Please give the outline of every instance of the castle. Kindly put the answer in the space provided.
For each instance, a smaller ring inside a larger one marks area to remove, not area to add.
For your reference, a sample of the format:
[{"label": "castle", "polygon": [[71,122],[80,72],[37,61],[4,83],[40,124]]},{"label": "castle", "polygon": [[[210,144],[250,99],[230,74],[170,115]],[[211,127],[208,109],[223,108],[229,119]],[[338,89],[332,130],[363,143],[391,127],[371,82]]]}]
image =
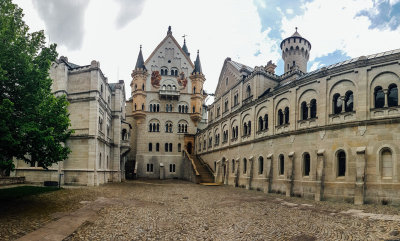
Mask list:
[{"label": "castle", "polygon": [[[128,175],[156,179],[180,178],[198,182],[213,181],[239,187],[321,200],[339,200],[361,204],[368,202],[381,202],[400,203],[400,144],[400,112],[398,87],[400,83],[400,49],[356,58],[307,72],[307,64],[311,49],[311,43],[296,31],[293,35],[283,40],[280,45],[284,62],[284,73],[280,75],[275,74],[276,65],[270,61],[264,66],[250,67],[228,58],[224,61],[216,89],[214,102],[210,106],[205,105],[206,94],[202,87],[206,79],[202,71],[199,51],[193,64],[185,41],[181,48],[169,28],[166,36],[145,61],[140,47],[136,64],[132,72],[131,97],[125,102],[124,83],[108,84],[96,61],[87,66],[76,66],[63,57],[52,66],[51,75],[55,93],[66,93],[71,103],[70,107],[72,127],[76,132],[68,143],[72,148],[72,155],[58,169],[63,170],[66,183],[77,183],[87,185],[96,185],[109,181],[121,181]],[[16,173],[38,179],[39,174],[33,174],[36,167],[27,167],[18,163]]]}]

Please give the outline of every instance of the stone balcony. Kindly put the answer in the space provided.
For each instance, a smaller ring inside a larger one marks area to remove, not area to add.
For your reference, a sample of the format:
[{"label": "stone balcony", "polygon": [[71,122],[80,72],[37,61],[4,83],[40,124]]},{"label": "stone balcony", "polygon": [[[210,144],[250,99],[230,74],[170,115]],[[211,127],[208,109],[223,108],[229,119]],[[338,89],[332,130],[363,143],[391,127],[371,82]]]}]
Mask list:
[{"label": "stone balcony", "polygon": [[179,100],[180,95],[180,91],[178,90],[170,90],[163,89],[159,90],[159,93],[160,99],[177,100]]}]

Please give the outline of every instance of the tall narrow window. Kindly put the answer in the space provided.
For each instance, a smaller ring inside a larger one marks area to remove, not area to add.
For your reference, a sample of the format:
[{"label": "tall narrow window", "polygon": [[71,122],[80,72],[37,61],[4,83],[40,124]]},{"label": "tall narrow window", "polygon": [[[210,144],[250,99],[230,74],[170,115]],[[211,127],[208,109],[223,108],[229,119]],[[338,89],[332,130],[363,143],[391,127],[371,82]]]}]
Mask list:
[{"label": "tall narrow window", "polygon": [[310,157],[309,153],[304,153],[303,158],[303,166],[304,170],[303,168],[304,172],[303,175],[305,176],[309,176],[310,172]]},{"label": "tall narrow window", "polygon": [[305,101],[301,103],[301,110],[302,116],[302,120],[307,120],[308,118],[308,109],[307,104]]},{"label": "tall narrow window", "polygon": [[178,143],[178,152],[181,152],[181,143]]},{"label": "tall narrow window", "polygon": [[278,121],[278,125],[280,125],[278,126],[283,125],[284,121],[283,118],[284,120],[283,116],[283,112],[280,108],[278,111],[278,119],[277,117]]},{"label": "tall narrow window", "polygon": [[265,114],[264,117],[264,129],[268,129],[268,114]]},{"label": "tall narrow window", "polygon": [[289,124],[289,107],[285,107],[285,124]]},{"label": "tall narrow window", "polygon": [[243,130],[243,135],[247,135],[247,130],[248,132],[247,127],[248,129],[247,124],[248,123],[244,123]]},{"label": "tall narrow window", "polygon": [[310,103],[310,117],[312,118],[316,118],[317,116],[317,103],[315,99],[312,99]]},{"label": "tall narrow window", "polygon": [[251,121],[248,121],[248,135],[252,134],[251,133]]},{"label": "tall narrow window", "polygon": [[176,171],[176,165],[174,164],[170,164],[170,171],[171,173],[175,173]]},{"label": "tall narrow window", "polygon": [[168,152],[168,143],[165,143],[165,152]]},{"label": "tall narrow window", "polygon": [[342,150],[340,150],[337,154],[337,165],[338,171],[337,169],[338,177],[345,176],[346,172],[346,155],[344,151]]},{"label": "tall narrow window", "polygon": [[262,131],[263,129],[263,118],[260,116],[258,119],[258,131]]},{"label": "tall narrow window", "polygon": [[159,152],[160,146],[160,144],[158,143],[156,143],[156,152]]},{"label": "tall narrow window", "polygon": [[381,169],[382,173],[382,177],[392,177],[393,173],[393,168],[392,153],[390,149],[386,148],[381,152],[381,163],[382,167]]},{"label": "tall narrow window", "polygon": [[169,143],[169,152],[172,152],[172,147],[173,147],[172,143]]},{"label": "tall narrow window", "polygon": [[352,91],[348,91],[347,93],[346,91],[345,98],[345,110],[346,112],[350,112],[353,111],[354,103],[354,96]]},{"label": "tall narrow window", "polygon": [[247,171],[247,160],[245,157],[243,160],[243,173],[246,173]]},{"label": "tall narrow window", "polygon": [[279,157],[279,175],[284,175],[284,167],[285,163],[284,162],[284,157],[282,153]]},{"label": "tall narrow window", "polygon": [[388,105],[389,107],[398,106],[398,89],[397,85],[393,84],[391,84],[388,89]]},{"label": "tall narrow window", "polygon": [[235,169],[235,161],[236,160],[232,159],[232,173],[234,173]]},{"label": "tall narrow window", "polygon": [[246,91],[246,96],[248,99],[251,95],[251,89],[250,85],[248,85]]},{"label": "tall narrow window", "polygon": [[152,143],[150,143],[149,142],[148,147],[149,152],[152,152]]},{"label": "tall narrow window", "polygon": [[385,95],[383,91],[381,86],[377,86],[376,88],[375,86],[374,92],[375,108],[382,108],[384,107],[385,99]]},{"label": "tall narrow window", "polygon": [[258,161],[259,163],[258,168],[259,166],[258,171],[258,173],[261,174],[263,174],[264,168],[264,160],[262,156],[260,156]]},{"label": "tall narrow window", "polygon": [[332,102],[333,101],[332,105],[333,109],[333,114],[337,114],[341,113],[342,109],[342,102],[340,98],[340,94],[336,93],[333,97],[333,98]]}]

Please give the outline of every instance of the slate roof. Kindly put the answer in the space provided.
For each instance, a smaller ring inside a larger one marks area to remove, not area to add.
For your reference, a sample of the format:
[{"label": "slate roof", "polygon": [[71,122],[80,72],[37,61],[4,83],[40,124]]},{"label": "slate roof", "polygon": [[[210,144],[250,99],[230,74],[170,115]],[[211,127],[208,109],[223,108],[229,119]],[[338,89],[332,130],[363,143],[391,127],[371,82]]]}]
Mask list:
[{"label": "slate roof", "polygon": [[234,61],[230,60],[229,62],[239,71],[243,68],[244,68],[250,72],[253,72],[253,68],[250,67]]},{"label": "slate roof", "polygon": [[144,61],[142,52],[142,48],[140,45],[140,50],[137,60],[135,68],[135,70],[140,69],[146,69],[145,64],[144,66]]},{"label": "slate roof", "polygon": [[197,53],[197,57],[195,62],[194,64],[194,66],[195,64],[194,69],[192,73],[198,73],[202,74],[202,70],[199,54],[199,50]]}]

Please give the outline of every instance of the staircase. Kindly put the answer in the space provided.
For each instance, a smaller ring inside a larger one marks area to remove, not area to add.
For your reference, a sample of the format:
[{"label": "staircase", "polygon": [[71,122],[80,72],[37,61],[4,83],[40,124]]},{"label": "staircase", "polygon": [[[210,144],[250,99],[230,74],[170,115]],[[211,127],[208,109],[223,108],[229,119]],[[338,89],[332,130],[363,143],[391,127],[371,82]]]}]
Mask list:
[{"label": "staircase", "polygon": [[208,165],[196,155],[192,155],[190,156],[193,160],[195,165],[200,176],[200,184],[203,185],[212,186],[221,185],[214,182],[214,175]]}]

